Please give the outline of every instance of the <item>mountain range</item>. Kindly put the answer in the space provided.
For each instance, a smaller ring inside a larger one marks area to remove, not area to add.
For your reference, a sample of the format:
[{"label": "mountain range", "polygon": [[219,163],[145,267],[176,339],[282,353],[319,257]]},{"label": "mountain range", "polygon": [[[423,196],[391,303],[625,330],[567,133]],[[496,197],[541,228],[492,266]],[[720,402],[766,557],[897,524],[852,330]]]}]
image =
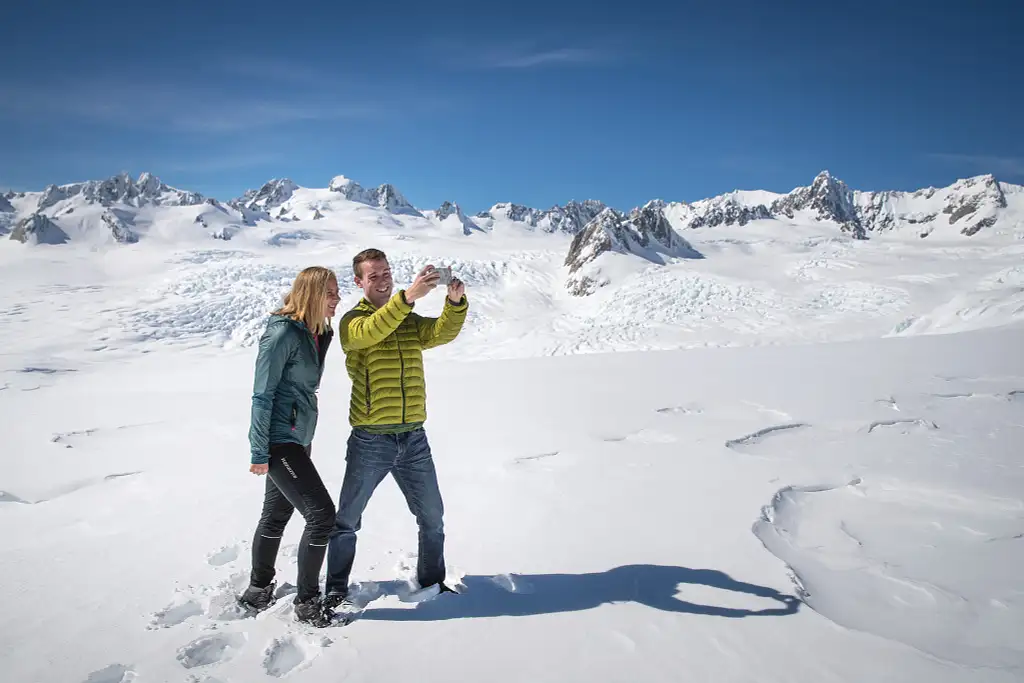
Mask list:
[{"label": "mountain range", "polygon": [[638,257],[653,263],[703,257],[682,235],[690,231],[759,223],[784,229],[787,224],[819,224],[851,239],[862,240],[888,233],[924,238],[936,234],[956,239],[1017,228],[1024,205],[1024,187],[997,181],[993,174],[964,178],[944,188],[930,187],[911,192],[854,190],[825,170],[809,184],[784,194],[741,190],[690,203],[655,200],[626,213],[593,199],[540,209],[504,202],[469,217],[457,203],[446,201],[436,210],[418,209],[390,183],[369,189],[340,174],[323,189],[303,188],[287,178],[275,179],[226,202],[168,186],[150,172],[135,178],[123,173],[104,180],[49,186],[38,192],[10,192],[0,195],[0,234],[25,244],[102,243],[135,243],[154,233],[169,235],[190,226],[204,230],[209,237],[227,240],[248,227],[323,220],[347,210],[378,211],[378,220],[412,228],[430,226],[466,236],[515,229],[571,237],[565,262],[568,273],[567,288],[575,295],[591,294],[603,281],[595,265],[607,252]]}]

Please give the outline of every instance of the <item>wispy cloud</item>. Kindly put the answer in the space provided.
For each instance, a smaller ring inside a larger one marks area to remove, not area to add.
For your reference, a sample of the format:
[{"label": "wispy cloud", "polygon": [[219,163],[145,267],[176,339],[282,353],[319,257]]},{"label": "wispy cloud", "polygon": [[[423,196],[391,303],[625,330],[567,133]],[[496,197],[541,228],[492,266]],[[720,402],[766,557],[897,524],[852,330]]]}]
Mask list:
[{"label": "wispy cloud", "polygon": [[595,49],[589,48],[562,47],[554,49],[529,51],[517,51],[513,50],[501,51],[483,55],[480,65],[486,68],[509,69],[525,69],[549,66],[570,65],[591,65],[611,61],[612,55]]},{"label": "wispy cloud", "polygon": [[998,177],[1024,177],[1024,157],[1005,157],[989,155],[979,155],[944,153],[934,153],[927,155],[933,159],[955,165],[966,166],[974,169],[979,172],[990,173]]},{"label": "wispy cloud", "polygon": [[622,55],[611,47],[594,48],[585,46],[560,44],[557,40],[514,41],[481,43],[468,43],[461,39],[435,38],[428,42],[427,49],[436,55],[443,65],[459,70],[519,70],[564,67],[583,67],[612,63],[620,59]]},{"label": "wispy cloud", "polygon": [[321,122],[378,117],[394,110],[378,102],[349,100],[342,95],[325,96],[316,94],[300,97],[254,97],[240,92],[238,88],[148,84],[121,85],[101,82],[48,86],[0,86],[0,115],[20,117],[57,116],[141,129],[167,129],[180,132],[222,134],[307,122]]}]

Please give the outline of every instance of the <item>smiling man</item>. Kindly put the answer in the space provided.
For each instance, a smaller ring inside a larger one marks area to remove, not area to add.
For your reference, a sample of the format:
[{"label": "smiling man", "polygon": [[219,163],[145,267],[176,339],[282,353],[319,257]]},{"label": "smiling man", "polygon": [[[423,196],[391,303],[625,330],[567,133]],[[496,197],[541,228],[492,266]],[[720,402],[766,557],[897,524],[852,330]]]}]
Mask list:
[{"label": "smiling man", "polygon": [[349,576],[352,568],[363,511],[377,486],[390,473],[395,479],[419,525],[417,577],[421,589],[451,590],[445,585],[443,506],[432,456],[423,425],[426,419],[426,398],[422,351],[454,341],[464,323],[468,308],[464,284],[455,277],[448,286],[443,311],[438,318],[420,316],[413,312],[415,302],[430,293],[439,283],[440,274],[430,264],[420,271],[409,288],[393,293],[392,273],[385,254],[373,248],[358,253],[353,260],[354,280],[365,296],[341,318],[338,333],[352,384],[349,417],[352,430],[347,444],[346,469],[328,552],[326,599],[327,608],[355,609],[347,599]]}]

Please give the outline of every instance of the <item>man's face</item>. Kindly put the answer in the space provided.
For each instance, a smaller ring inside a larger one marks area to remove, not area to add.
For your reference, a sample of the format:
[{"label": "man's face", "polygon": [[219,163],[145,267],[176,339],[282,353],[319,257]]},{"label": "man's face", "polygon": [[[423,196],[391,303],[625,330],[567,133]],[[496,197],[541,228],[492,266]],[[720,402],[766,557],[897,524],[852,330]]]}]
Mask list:
[{"label": "man's face", "polygon": [[392,294],[393,284],[391,271],[387,261],[382,259],[362,262],[359,266],[362,277],[355,277],[355,284],[362,289],[367,300],[378,308],[384,305],[390,298]]}]

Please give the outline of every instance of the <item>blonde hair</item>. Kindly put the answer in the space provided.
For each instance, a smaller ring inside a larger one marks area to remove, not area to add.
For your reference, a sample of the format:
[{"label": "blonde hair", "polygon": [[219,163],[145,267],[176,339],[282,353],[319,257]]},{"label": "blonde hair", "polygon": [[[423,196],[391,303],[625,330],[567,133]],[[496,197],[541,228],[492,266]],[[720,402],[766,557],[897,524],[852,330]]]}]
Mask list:
[{"label": "blonde hair", "polygon": [[325,315],[325,302],[329,283],[333,282],[337,283],[337,278],[334,272],[327,268],[319,266],[312,266],[304,269],[297,275],[289,292],[285,295],[283,305],[273,313],[282,315],[304,323],[315,334],[320,334],[331,327],[329,320]]}]

